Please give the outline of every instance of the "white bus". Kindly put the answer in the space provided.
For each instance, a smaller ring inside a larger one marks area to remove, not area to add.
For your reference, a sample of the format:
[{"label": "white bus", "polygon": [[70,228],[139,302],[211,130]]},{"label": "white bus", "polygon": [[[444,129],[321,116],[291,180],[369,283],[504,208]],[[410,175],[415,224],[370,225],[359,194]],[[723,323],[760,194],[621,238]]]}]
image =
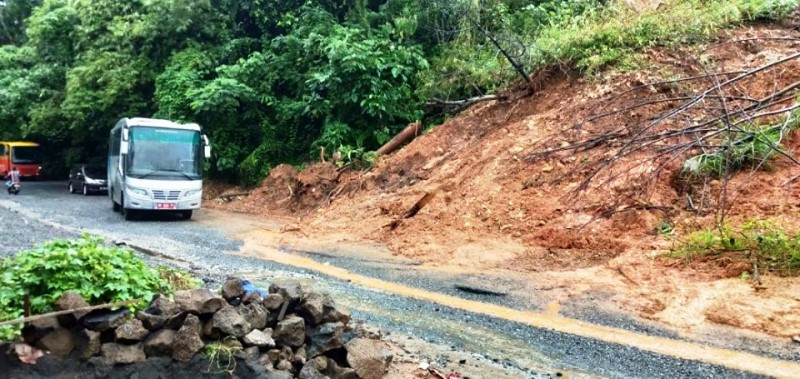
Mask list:
[{"label": "white bus", "polygon": [[110,132],[108,167],[109,196],[113,204],[113,210],[121,212],[126,220],[130,220],[134,213],[147,210],[179,212],[186,219],[191,219],[193,210],[201,207],[203,158],[210,158],[211,149],[207,137],[201,133],[201,127],[196,124],[180,124],[165,120],[141,118],[122,118]]}]

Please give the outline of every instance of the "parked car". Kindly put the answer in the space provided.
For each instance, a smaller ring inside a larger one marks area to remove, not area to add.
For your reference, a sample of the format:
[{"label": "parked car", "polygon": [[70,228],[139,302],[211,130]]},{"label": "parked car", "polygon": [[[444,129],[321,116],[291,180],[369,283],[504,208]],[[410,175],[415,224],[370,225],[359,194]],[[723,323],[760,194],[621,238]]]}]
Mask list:
[{"label": "parked car", "polygon": [[68,186],[70,193],[81,192],[85,197],[92,193],[105,192],[108,190],[107,183],[107,171],[106,167],[98,165],[81,164],[75,166],[70,170]]}]

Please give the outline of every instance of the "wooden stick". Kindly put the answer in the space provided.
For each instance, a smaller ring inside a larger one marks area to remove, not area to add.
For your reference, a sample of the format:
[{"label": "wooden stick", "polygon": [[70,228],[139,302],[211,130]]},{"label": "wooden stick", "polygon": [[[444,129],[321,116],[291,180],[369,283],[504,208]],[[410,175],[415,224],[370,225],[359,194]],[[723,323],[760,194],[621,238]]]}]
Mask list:
[{"label": "wooden stick", "polygon": [[17,325],[15,324],[25,323],[51,317],[55,317],[61,315],[70,314],[75,312],[90,311],[94,310],[125,306],[142,301],[142,299],[137,300],[132,300],[86,307],[54,312],[22,318],[21,319],[11,320],[0,322],[0,326]]}]

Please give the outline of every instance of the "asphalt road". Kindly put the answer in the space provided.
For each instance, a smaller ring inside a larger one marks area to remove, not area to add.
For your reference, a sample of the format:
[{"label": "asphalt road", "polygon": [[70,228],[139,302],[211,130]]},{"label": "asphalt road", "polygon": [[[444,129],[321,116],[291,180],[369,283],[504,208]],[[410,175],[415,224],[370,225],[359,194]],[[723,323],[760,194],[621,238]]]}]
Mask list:
[{"label": "asphalt road", "polygon": [[[555,376],[562,373],[573,376],[628,378],[747,378],[759,376],[712,365],[669,357],[633,348],[533,327],[369,289],[312,272],[271,262],[226,254],[239,248],[241,241],[230,240],[219,231],[195,220],[183,221],[176,217],[153,217],[131,222],[112,212],[110,200],[105,195],[85,196],[69,194],[65,184],[49,182],[25,182],[19,196],[0,196],[0,255],[8,256],[42,241],[54,238],[73,237],[85,232],[102,236],[111,241],[123,241],[143,247],[157,256],[142,254],[152,264],[168,263],[182,265],[201,275],[213,285],[230,273],[242,272],[255,273],[257,278],[264,282],[286,278],[294,278],[310,283],[341,298],[351,309],[354,318],[377,326],[394,335],[418,338],[449,349],[480,363],[485,371],[476,371],[470,378],[487,377],[485,367],[495,367],[498,373],[494,378],[507,377],[534,378]],[[442,365],[451,364],[446,356],[427,356]],[[200,220],[209,216],[201,210],[195,214]],[[461,371],[469,374],[471,368],[468,363]]]}]

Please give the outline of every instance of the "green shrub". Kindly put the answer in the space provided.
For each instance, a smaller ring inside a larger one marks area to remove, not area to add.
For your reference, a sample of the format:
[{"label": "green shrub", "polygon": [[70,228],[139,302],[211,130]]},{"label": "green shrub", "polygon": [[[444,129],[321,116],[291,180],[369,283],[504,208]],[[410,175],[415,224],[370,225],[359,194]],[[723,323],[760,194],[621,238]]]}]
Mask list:
[{"label": "green shrub", "polygon": [[670,256],[689,259],[697,258],[701,256],[716,255],[727,253],[737,254],[757,262],[762,271],[776,271],[787,274],[797,274],[800,270],[800,233],[787,231],[779,222],[759,219],[754,219],[734,229],[728,224],[712,230],[702,230],[691,233],[686,240],[680,242],[680,246],[670,252]]},{"label": "green shrub", "polygon": [[[156,292],[171,293],[168,283],[160,278],[158,272],[152,270],[130,250],[104,245],[101,238],[85,235],[81,238],[73,240],[55,240],[37,246],[31,250],[22,252],[12,258],[4,259],[0,264],[0,319],[5,320],[23,317],[24,297],[29,295],[32,314],[39,314],[51,311],[55,301],[67,291],[77,292],[92,305],[114,302],[143,299],[143,303],[132,306],[134,308],[144,306]],[[7,340],[14,336],[19,327],[0,328],[0,339]]]}]

